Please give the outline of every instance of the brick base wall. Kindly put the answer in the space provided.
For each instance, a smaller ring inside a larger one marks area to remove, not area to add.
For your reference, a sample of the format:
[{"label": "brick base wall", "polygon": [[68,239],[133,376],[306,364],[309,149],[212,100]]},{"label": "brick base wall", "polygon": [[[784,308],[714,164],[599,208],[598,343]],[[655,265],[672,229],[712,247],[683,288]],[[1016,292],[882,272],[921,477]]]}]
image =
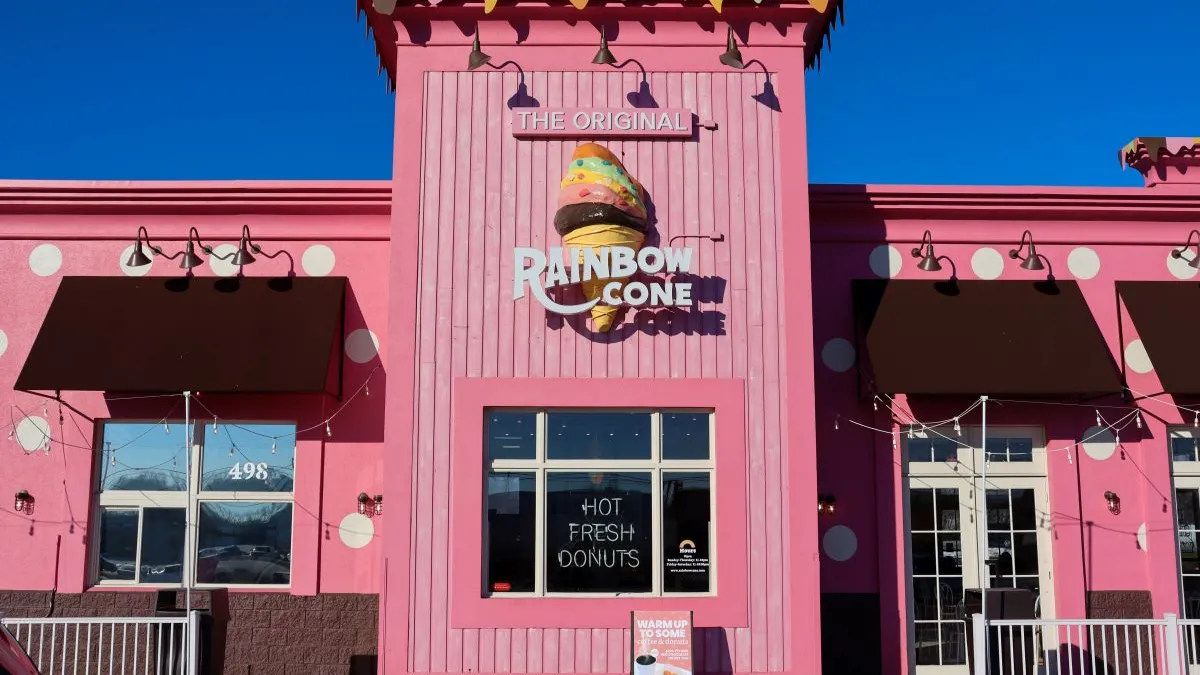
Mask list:
[{"label": "brick base wall", "polygon": [[[341,594],[298,596],[276,593],[212,592],[193,592],[193,607],[211,611],[213,618],[211,642],[207,650],[207,675],[374,675],[378,640],[378,595]],[[154,614],[157,593],[143,591],[66,594],[38,591],[0,591],[0,614],[14,618],[69,617],[146,617]],[[183,607],[182,593],[177,594],[177,607]]]}]

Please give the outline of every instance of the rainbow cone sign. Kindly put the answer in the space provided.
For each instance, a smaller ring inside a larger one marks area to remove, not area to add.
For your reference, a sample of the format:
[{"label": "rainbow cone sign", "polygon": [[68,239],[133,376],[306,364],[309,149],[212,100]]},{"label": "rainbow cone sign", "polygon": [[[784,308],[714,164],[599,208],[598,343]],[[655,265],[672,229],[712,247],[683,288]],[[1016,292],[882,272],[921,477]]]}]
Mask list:
[{"label": "rainbow cone sign", "polygon": [[687,610],[675,611],[632,611],[632,634],[631,675],[692,675],[694,669],[692,648],[693,626],[692,612]]}]

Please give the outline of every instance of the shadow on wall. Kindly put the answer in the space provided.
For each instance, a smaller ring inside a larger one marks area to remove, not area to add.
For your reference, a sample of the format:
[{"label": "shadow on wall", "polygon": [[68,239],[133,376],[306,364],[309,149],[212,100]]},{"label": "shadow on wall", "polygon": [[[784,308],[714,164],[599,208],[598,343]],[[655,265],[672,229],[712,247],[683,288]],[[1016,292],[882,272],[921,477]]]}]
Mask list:
[{"label": "shadow on wall", "polygon": [[[203,420],[212,416],[231,421],[272,420],[296,421],[298,442],[326,440],[325,420],[337,414],[330,423],[331,441],[339,443],[378,443],[383,441],[386,375],[377,352],[378,338],[368,328],[352,285],[347,285],[344,332],[339,338],[343,344],[334,346],[335,354],[330,363],[330,390],[335,390],[337,377],[341,374],[343,395],[341,401],[331,394],[217,394],[195,393],[191,413],[194,419]],[[105,398],[111,418],[158,420],[165,418],[183,419],[182,397],[143,398],[129,397],[117,392],[105,392]],[[345,354],[340,369],[337,359],[344,347]]]},{"label": "shadow on wall", "polygon": [[[856,337],[851,280],[887,278],[896,271],[890,261],[884,220],[871,205],[864,186],[841,186],[811,191],[813,313],[817,458],[817,494],[836,495],[839,507],[835,515],[821,516],[821,615],[822,671],[827,675],[900,672],[910,658],[902,636],[908,619],[900,586],[908,562],[895,534],[904,517],[896,508],[902,498],[892,477],[893,451],[890,437],[845,423],[835,430],[834,419],[851,420],[877,429],[891,426],[885,409],[876,410],[859,373],[870,373],[864,347]],[[840,509],[842,503],[853,504],[852,508]]]}]

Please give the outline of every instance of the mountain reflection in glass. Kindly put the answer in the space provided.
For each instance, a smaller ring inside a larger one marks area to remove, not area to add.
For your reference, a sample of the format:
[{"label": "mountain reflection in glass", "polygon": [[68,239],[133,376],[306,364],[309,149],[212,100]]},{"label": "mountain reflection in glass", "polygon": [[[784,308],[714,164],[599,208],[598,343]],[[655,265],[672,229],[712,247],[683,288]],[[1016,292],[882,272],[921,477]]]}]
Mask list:
[{"label": "mountain reflection in glass", "polygon": [[281,585],[290,583],[292,503],[252,502],[202,502],[199,507],[198,530],[198,555],[196,577],[197,583]]}]

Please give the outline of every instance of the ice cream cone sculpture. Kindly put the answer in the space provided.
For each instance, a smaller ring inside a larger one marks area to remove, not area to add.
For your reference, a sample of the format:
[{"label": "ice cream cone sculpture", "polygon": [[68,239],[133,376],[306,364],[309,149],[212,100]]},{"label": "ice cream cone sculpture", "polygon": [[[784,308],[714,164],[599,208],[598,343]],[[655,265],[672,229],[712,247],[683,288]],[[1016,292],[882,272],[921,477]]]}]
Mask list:
[{"label": "ice cream cone sculpture", "polygon": [[[636,252],[645,241],[647,222],[644,188],[626,170],[621,161],[606,148],[594,143],[585,143],[576,148],[560,185],[557,211],[554,218],[555,227],[566,246],[577,248],[580,263],[584,261],[585,251],[597,251],[605,247],[626,247]],[[600,302],[590,309],[593,327],[597,332],[607,332],[613,326],[619,307]],[[590,301],[600,298],[606,286],[616,281],[623,282],[630,277],[593,278],[581,281],[582,294]]]}]

